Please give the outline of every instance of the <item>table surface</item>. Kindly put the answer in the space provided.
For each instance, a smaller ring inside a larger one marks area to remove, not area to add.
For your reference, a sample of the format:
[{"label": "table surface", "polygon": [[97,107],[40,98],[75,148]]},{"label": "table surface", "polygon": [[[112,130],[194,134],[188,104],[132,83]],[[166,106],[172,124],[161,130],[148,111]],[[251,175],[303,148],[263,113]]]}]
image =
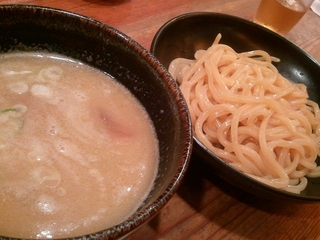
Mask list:
[{"label": "table surface", "polygon": [[[320,239],[320,203],[292,203],[266,200],[246,193],[214,176],[201,160],[192,158],[190,165],[184,179],[177,192],[169,202],[156,217],[136,231],[127,239],[184,239],[306,239]],[[94,18],[118,29],[135,40],[147,49],[150,49],[152,39],[159,27],[167,21],[176,16],[184,13],[201,11],[220,12],[252,20],[259,3],[258,0],[153,0],[67,0],[63,1],[57,0],[18,0],[4,1],[0,0],[0,4],[29,4],[53,7],[67,10]],[[320,62],[320,17],[310,10],[301,20],[286,37]]]}]

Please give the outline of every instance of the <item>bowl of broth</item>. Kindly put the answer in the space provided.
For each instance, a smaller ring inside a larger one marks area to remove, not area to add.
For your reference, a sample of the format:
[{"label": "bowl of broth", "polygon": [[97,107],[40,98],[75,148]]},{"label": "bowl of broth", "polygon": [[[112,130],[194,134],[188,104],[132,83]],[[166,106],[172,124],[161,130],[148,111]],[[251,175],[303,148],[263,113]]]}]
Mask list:
[{"label": "bowl of broth", "polygon": [[241,189],[264,198],[308,202],[316,202],[320,200],[319,155],[319,114],[318,110],[320,85],[318,79],[320,72],[320,66],[314,59],[287,39],[265,28],[247,20],[226,14],[207,12],[192,12],[175,17],[162,25],[155,35],[151,47],[151,51],[176,79],[186,99],[191,115],[194,134],[194,150],[197,160],[202,160],[211,165],[213,174]]},{"label": "bowl of broth", "polygon": [[88,17],[52,8],[23,5],[2,5],[0,9],[0,145],[0,239],[7,239],[67,239],[117,239],[126,236],[156,215],[170,199],[177,189],[188,166],[193,142],[190,117],[186,104],[178,86],[166,69],[152,54],[120,31]]}]

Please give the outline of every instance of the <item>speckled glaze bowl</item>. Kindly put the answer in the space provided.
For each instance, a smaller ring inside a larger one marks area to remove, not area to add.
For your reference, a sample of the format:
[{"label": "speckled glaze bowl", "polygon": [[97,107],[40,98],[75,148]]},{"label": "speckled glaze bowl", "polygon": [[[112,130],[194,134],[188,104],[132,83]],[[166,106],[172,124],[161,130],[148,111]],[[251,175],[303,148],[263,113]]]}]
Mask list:
[{"label": "speckled glaze bowl", "polygon": [[[167,71],[155,57],[133,40],[117,30],[98,21],[72,13],[44,7],[16,5],[1,5],[0,10],[0,52],[2,53],[14,50],[26,51],[43,50],[65,55],[74,58],[108,73],[128,88],[137,98],[147,110],[155,126],[159,142],[160,156],[159,170],[152,191],[135,214],[125,221],[111,228],[83,236],[75,236],[75,239],[116,239],[124,237],[149,220],[159,212],[171,198],[177,189],[184,175],[190,158],[192,147],[192,135],[190,119],[187,108],[179,89],[175,82]],[[0,239],[9,239],[10,236],[0,236]]]}]

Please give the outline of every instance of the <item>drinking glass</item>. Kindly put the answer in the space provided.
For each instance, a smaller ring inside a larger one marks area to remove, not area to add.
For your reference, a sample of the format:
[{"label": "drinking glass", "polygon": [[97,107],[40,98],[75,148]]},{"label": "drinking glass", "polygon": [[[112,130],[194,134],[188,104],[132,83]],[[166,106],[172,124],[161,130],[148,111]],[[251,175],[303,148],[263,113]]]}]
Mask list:
[{"label": "drinking glass", "polygon": [[261,0],[260,4],[257,11],[254,21],[255,22],[283,35],[284,35],[290,31],[304,15],[310,7],[314,0]]}]

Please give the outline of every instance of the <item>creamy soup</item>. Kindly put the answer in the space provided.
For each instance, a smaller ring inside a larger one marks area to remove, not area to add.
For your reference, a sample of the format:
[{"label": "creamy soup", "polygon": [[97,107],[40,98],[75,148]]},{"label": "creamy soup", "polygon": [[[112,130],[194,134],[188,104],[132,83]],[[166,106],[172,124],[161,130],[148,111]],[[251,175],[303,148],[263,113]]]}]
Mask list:
[{"label": "creamy soup", "polygon": [[12,53],[0,55],[0,235],[5,236],[25,238],[59,238],[76,236],[95,232],[112,226],[126,219],[139,207],[151,189],[156,175],[159,160],[158,143],[152,123],[144,109],[128,90],[104,73],[67,58],[57,55],[49,55],[42,53]]}]

